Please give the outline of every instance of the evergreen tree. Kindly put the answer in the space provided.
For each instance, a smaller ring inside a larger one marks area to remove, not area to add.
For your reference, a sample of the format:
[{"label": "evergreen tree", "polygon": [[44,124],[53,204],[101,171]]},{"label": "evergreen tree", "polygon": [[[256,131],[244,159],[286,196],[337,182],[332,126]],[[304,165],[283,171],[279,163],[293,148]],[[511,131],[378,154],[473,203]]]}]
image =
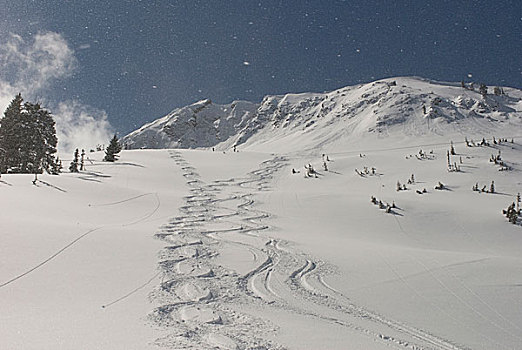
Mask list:
[{"label": "evergreen tree", "polygon": [[81,157],[80,166],[80,170],[83,171],[85,170],[84,160],[85,156],[85,151],[86,150],[82,149]]},{"label": "evergreen tree", "polygon": [[5,111],[4,116],[0,123],[0,146],[3,156],[0,170],[4,171],[8,169],[12,172],[40,174],[44,169],[49,172],[55,165],[56,161],[54,155],[56,151],[57,140],[56,136],[55,123],[49,111],[41,108],[39,104],[34,104],[27,102],[22,105],[23,100],[20,93],[13,100]]},{"label": "evergreen tree", "polygon": [[34,104],[26,102],[22,113],[23,119],[25,123],[23,131],[20,132],[23,138],[23,147],[20,151],[22,158],[22,171],[36,174],[40,173],[44,170],[50,173],[52,168],[56,167],[56,161],[55,157],[57,142],[55,123],[50,112],[44,109],[38,104]]},{"label": "evergreen tree", "polygon": [[106,148],[105,153],[104,161],[113,162],[118,158],[117,154],[122,150],[121,144],[120,144],[116,134],[115,134],[112,139],[111,139],[108,147]]},{"label": "evergreen tree", "polygon": [[0,166],[0,172],[4,172],[8,169],[13,168],[18,168],[20,164],[20,156],[19,152],[21,140],[19,133],[23,106],[23,98],[19,92],[11,102],[5,111],[4,116],[0,121],[0,147],[2,154]]},{"label": "evergreen tree", "polygon": [[62,166],[62,161],[57,157],[54,165],[50,169],[50,173],[53,175],[57,175],[62,172],[61,171],[63,167]]},{"label": "evergreen tree", "polygon": [[71,172],[79,172],[78,168],[79,158],[79,151],[80,150],[76,149],[74,155],[73,161],[70,163],[69,170]]},{"label": "evergreen tree", "polygon": [[0,122],[0,148],[2,152],[0,171],[4,171],[8,169],[13,172],[38,174],[45,170],[49,172],[56,166],[56,161],[54,157],[57,143],[55,124],[50,112],[41,108],[39,104],[35,104],[27,102],[22,105],[23,100],[21,94],[17,94],[4,113],[4,117]]}]

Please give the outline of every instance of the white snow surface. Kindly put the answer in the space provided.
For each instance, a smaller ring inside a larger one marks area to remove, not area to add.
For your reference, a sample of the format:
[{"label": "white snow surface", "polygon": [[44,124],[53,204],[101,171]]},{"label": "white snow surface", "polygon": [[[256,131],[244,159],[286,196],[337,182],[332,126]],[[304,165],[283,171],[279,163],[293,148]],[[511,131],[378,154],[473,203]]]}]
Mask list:
[{"label": "white snow surface", "polygon": [[[456,86],[428,82],[415,78],[397,78],[327,94],[335,98],[385,93],[390,89],[430,89],[409,96],[434,93],[447,99],[426,105],[427,113],[438,113],[428,125],[420,104],[396,104],[397,96],[387,101],[379,97],[386,114],[374,114],[369,107],[353,107],[352,116],[328,122],[329,114],[350,110],[335,103],[323,119],[308,113],[310,106],[299,111],[285,128],[275,125],[272,112],[262,115],[259,111],[273,103],[285,116],[304,99],[324,99],[324,94],[305,94],[270,97],[260,107],[245,103],[229,121],[249,124],[265,118],[259,129],[227,134],[229,138],[199,140],[199,130],[190,134],[207,149],[126,150],[115,164],[102,162],[103,153],[90,153],[86,170],[77,174],[41,175],[35,186],[32,175],[3,174],[0,179],[0,349],[474,349],[522,349],[522,224],[511,225],[502,213],[522,190],[522,128],[520,122],[520,91],[505,88],[506,96],[486,98],[499,101],[495,111],[479,112],[480,95]],[[449,158],[461,171],[447,171],[447,154],[451,141],[457,153]],[[397,205],[389,213],[370,202],[371,195],[385,203]],[[201,101],[198,106],[224,112],[230,108]],[[476,183],[489,189],[494,180],[495,193],[471,191]],[[500,153],[505,168],[488,160]],[[459,114],[461,104],[478,115]],[[308,163],[316,169],[316,173],[305,177]],[[169,117],[150,125],[168,125]],[[397,181],[408,189],[396,192]],[[138,147],[162,147],[159,142]],[[489,145],[478,145],[484,136]],[[445,189],[433,189],[441,181]],[[191,115],[194,106],[182,112]],[[230,147],[239,144],[237,153]]]}]

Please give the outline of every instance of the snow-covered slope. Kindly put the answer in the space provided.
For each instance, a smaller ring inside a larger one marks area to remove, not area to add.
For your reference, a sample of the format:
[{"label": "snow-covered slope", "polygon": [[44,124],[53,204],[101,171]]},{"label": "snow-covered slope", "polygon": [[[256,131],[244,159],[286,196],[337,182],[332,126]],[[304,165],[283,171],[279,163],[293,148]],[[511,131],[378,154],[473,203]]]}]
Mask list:
[{"label": "snow-covered slope", "polygon": [[[501,213],[521,191],[522,145],[518,139],[495,143],[488,137],[489,146],[466,147],[462,141],[453,142],[461,172],[447,172],[446,159],[450,141],[436,146],[428,136],[405,140],[399,148],[390,149],[388,139],[376,140],[370,149],[328,153],[328,171],[323,170],[323,157],[309,154],[273,154],[269,152],[213,152],[209,150],[124,150],[116,163],[101,162],[103,153],[91,154],[85,171],[44,176],[33,186],[33,175],[3,174],[0,181],[0,349],[20,350],[53,349],[233,349],[456,350],[522,349],[522,252],[522,226],[510,224]],[[510,171],[499,171],[500,166],[488,160],[500,152]],[[494,180],[496,193],[471,191],[473,184],[489,187]],[[370,197],[396,206],[388,212],[371,203]],[[305,176],[303,164],[311,164],[318,172],[312,176]],[[406,183],[414,173],[415,182],[396,192],[396,182]],[[417,157],[420,144],[427,156]],[[445,189],[433,189],[440,180]]]},{"label": "snow-covered slope", "polygon": [[[32,175],[2,174],[0,186],[0,349],[344,349],[462,350],[522,349],[522,215],[512,225],[502,213],[521,193],[522,152],[521,91],[504,87],[504,96],[482,95],[456,85],[435,83],[415,78],[397,78],[343,89],[325,94],[299,94],[267,97],[260,105],[240,101],[223,107],[205,100],[178,110],[126,137],[127,144],[136,147],[178,147],[166,150],[124,150],[116,163],[102,162],[103,153],[88,154],[87,170],[55,176],[42,174],[34,185]],[[183,149],[179,147],[216,147],[226,151],[239,143],[240,152]]]},{"label": "snow-covered slope", "polygon": [[166,116],[146,125],[126,136],[122,141],[130,148],[191,148],[216,146],[220,149],[227,149],[235,145],[245,147],[259,145],[266,147],[268,143],[280,150],[282,146],[287,151],[342,143],[364,136],[375,137],[437,135],[446,137],[455,134],[473,136],[496,132],[504,134],[514,127],[522,126],[522,90],[503,87],[503,95],[494,95],[491,86],[486,97],[482,96],[477,89],[464,88],[459,84],[435,82],[413,77],[397,77],[344,88],[326,93],[308,93],[266,96],[260,104],[245,102],[235,102],[229,105],[218,105],[206,100],[175,110]]},{"label": "snow-covered slope", "polygon": [[257,106],[253,103],[242,101],[236,101],[227,105],[217,105],[207,99],[182,108],[176,109],[164,117],[145,125],[124,138],[123,143],[129,148],[185,148],[208,147],[216,145],[237,132],[237,128],[241,127],[255,112]]}]

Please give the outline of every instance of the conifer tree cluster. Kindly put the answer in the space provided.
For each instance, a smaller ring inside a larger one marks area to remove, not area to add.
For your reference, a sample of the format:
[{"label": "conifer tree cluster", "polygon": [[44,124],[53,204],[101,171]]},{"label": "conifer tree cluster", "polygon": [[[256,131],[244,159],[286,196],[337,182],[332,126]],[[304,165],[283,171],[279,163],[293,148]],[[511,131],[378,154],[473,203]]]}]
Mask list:
[{"label": "conifer tree cluster", "polygon": [[80,156],[79,149],[77,148],[74,153],[73,159],[70,164],[69,169],[70,172],[76,173],[80,171],[84,171],[85,169],[85,151],[86,150],[82,149],[81,154],[81,159]]},{"label": "conifer tree cluster", "polygon": [[57,142],[55,123],[50,112],[44,109],[38,104],[27,102],[23,103],[23,98],[19,93],[11,102],[4,113],[4,117],[0,121],[0,172],[27,173],[31,173],[38,174],[44,171],[55,174],[60,170],[59,162],[55,157]]}]

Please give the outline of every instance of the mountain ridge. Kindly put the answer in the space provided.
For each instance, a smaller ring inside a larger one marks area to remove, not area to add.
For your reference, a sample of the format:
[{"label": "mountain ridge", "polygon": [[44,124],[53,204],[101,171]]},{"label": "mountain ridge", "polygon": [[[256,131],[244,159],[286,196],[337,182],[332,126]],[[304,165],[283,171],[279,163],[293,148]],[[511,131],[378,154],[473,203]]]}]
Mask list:
[{"label": "mountain ridge", "polygon": [[522,90],[504,87],[492,89],[486,94],[481,94],[472,84],[444,83],[418,77],[394,77],[363,84],[354,85],[323,93],[292,93],[281,95],[266,95],[260,103],[237,101],[222,105],[213,103],[209,98],[187,106],[175,109],[165,116],[143,126],[121,139],[127,148],[206,148],[213,147],[224,150],[237,146],[248,147],[262,144],[266,146],[270,144],[276,148],[282,145],[291,150],[292,138],[307,137],[309,149],[368,136],[381,138],[393,135],[408,136],[466,134],[471,136],[488,135],[492,132],[508,132],[522,127]]}]

